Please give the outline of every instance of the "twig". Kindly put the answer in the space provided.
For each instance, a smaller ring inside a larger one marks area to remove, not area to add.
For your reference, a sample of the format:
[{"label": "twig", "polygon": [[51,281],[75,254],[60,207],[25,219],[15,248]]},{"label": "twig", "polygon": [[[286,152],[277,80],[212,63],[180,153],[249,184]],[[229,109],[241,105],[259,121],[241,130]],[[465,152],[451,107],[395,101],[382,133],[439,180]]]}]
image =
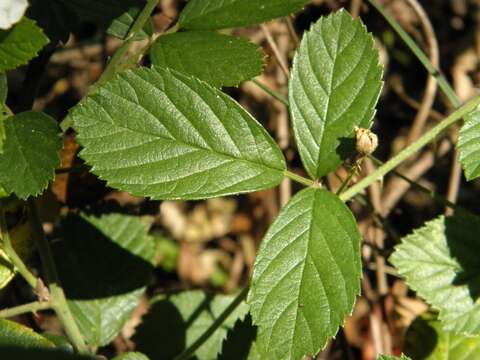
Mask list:
[{"label": "twig", "polygon": [[350,9],[350,13],[354,18],[359,16],[357,15],[359,15],[362,3],[362,0],[352,0],[351,2]]},{"label": "twig", "polygon": [[[408,105],[413,108],[417,110],[420,108],[421,104],[417,101],[409,96],[409,95],[405,93],[401,86],[397,84],[396,86],[395,84],[391,87],[394,91],[400,98],[402,100]],[[432,119],[433,120],[437,122],[441,121],[446,116],[441,113],[433,109],[431,109],[429,113],[429,115]]]},{"label": "twig", "polygon": [[[437,83],[435,78],[430,75],[428,77],[421,105],[415,117],[413,124],[407,137],[406,144],[407,146],[416,140],[421,134],[433,104],[437,90]],[[430,62],[434,68],[439,68],[439,49],[437,40],[431,23],[422,6],[415,0],[406,0],[416,13],[420,20],[429,50]]]},{"label": "twig", "polygon": [[296,31],[293,23],[293,19],[292,15],[290,15],[285,18],[290,36],[296,48],[297,47],[298,47],[300,40],[299,42],[299,37]]},{"label": "twig", "polygon": [[38,312],[36,311],[51,309],[53,305],[49,302],[43,302],[37,301],[1,310],[0,311],[0,318],[7,318],[31,312]]},{"label": "twig", "polygon": [[289,73],[288,66],[285,59],[284,58],[279,50],[277,45],[274,40],[270,31],[266,25],[265,24],[261,24],[260,26],[265,35],[266,39],[276,58],[280,66],[280,67],[284,74],[287,78],[289,77]]},{"label": "twig", "polygon": [[[460,206],[447,200],[447,199],[438,194],[434,191],[427,188],[421,185],[417,182],[409,177],[393,169],[391,173],[398,177],[399,177],[409,184],[409,186],[413,186],[416,189],[428,195],[435,201],[438,203],[453,209],[463,209]],[[376,164],[381,166],[385,163],[373,157],[370,157]],[[408,190],[408,185],[407,188]]]},{"label": "twig", "polygon": [[205,343],[208,339],[223,323],[244,300],[246,297],[248,292],[248,288],[244,288],[234,299],[226,309],[221,313],[204,333],[194,342],[186,349],[180,354],[173,359],[176,360],[187,360],[191,358],[195,353],[197,349]]},{"label": "twig", "polygon": [[438,69],[433,66],[428,58],[418,46],[414,40],[407,34],[396,20],[375,0],[367,0],[371,5],[377,9],[397,33],[419,60],[429,73],[431,75],[436,79],[439,87],[449,100],[455,107],[459,107],[461,104],[454,91],[442,73]]},{"label": "twig", "polygon": [[3,204],[0,204],[2,207],[0,210],[0,228],[1,236],[3,243],[3,248],[8,257],[13,264],[16,269],[19,273],[27,282],[32,288],[36,291],[38,282],[36,277],[32,274],[23,261],[17,254],[11,242],[10,236],[9,234],[5,216],[5,212],[3,208]]},{"label": "twig", "polygon": [[[452,155],[452,163],[449,181],[447,195],[447,200],[453,203],[457,202],[456,201],[458,196],[462,173],[462,167],[458,159],[458,151],[454,151]],[[453,210],[451,208],[447,207],[445,211],[445,215],[449,215],[453,214]]]}]

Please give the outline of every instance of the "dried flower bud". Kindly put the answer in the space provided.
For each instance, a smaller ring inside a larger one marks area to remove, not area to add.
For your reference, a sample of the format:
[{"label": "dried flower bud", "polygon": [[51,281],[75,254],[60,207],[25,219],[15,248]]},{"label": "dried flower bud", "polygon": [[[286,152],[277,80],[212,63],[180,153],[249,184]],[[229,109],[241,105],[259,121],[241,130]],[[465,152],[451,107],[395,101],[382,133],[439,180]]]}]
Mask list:
[{"label": "dried flower bud", "polygon": [[364,155],[369,155],[374,152],[378,145],[378,139],[376,135],[368,129],[363,128],[355,127],[356,149],[359,154]]}]

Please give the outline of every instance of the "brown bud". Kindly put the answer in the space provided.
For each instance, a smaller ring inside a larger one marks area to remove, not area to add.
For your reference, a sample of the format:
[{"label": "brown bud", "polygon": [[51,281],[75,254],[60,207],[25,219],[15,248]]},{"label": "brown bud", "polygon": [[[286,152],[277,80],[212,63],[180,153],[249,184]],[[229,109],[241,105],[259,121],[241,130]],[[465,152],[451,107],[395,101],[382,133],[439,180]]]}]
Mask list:
[{"label": "brown bud", "polygon": [[356,149],[359,154],[364,155],[369,155],[374,152],[378,145],[378,139],[376,135],[368,129],[363,128],[355,127]]}]

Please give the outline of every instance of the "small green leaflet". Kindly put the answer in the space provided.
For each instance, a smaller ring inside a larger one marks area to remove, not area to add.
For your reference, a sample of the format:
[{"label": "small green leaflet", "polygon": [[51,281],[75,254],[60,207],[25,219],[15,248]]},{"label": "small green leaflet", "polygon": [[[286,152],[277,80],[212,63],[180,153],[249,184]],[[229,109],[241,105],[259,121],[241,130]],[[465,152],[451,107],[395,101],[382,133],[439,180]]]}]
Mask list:
[{"label": "small green leaflet", "polygon": [[336,333],[347,315],[351,313],[356,297],[360,291],[361,266],[360,249],[360,235],[353,215],[347,206],[334,194],[325,190],[309,188],[297,193],[281,211],[262,241],[256,260],[248,301],[251,306],[251,313],[254,324],[258,326],[257,339],[256,343],[261,353],[270,355],[275,359],[302,359],[304,355],[315,356]]},{"label": "small green leaflet", "polygon": [[229,86],[236,86],[241,82],[260,75],[262,71],[264,55],[260,47],[244,39],[207,31],[191,31],[160,36],[152,46],[150,54],[151,61],[153,66],[167,67],[198,78],[216,87]]},{"label": "small green leaflet", "polygon": [[480,106],[465,117],[465,121],[460,130],[457,146],[459,153],[459,159],[465,173],[467,180],[474,180],[480,176]]},{"label": "small green leaflet", "polygon": [[319,178],[336,169],[344,160],[353,155],[355,150],[354,137],[354,127],[371,128],[375,108],[382,86],[382,68],[379,64],[378,52],[375,48],[373,37],[358,18],[354,20],[347,12],[342,10],[329,16],[320,18],[304,36],[294,58],[289,90],[289,101],[294,133],[300,155],[306,170],[312,178]]},{"label": "small green leaflet", "polygon": [[29,111],[18,114],[4,120],[5,133],[6,137],[3,154],[0,154],[0,184],[7,193],[15,193],[18,197],[25,199],[30,196],[35,196],[44,191],[50,181],[54,178],[56,168],[60,166],[59,151],[62,147],[62,141],[59,135],[59,129],[56,121],[45,113]]},{"label": "small green leaflet", "polygon": [[147,196],[153,199],[198,199],[249,192],[276,186],[282,181],[286,162],[278,146],[263,127],[237,103],[225,94],[201,81],[167,69],[152,69],[141,68],[125,72],[97,89],[95,93],[87,97],[70,112],[79,141],[84,148],[80,155],[92,168],[92,172],[108,182],[109,186],[141,196]]},{"label": "small green leaflet", "polygon": [[0,30],[0,72],[13,69],[21,65],[27,64],[32,58],[36,57],[37,54],[49,41],[42,31],[35,23],[35,22],[27,18],[25,18],[8,30]]},{"label": "small green leaflet", "polygon": [[181,13],[179,21],[181,28],[193,30],[211,30],[245,26],[257,24],[279,17],[286,16],[294,12],[301,10],[310,0],[224,0],[220,1],[204,0],[190,0]]},{"label": "small green leaflet", "polygon": [[[144,317],[142,322],[137,328],[133,339],[137,350],[148,355],[151,359],[160,360],[171,360],[181,353],[202,335],[214,321],[231,303],[235,296],[230,295],[210,295],[200,291],[185,291],[171,296],[162,296],[152,301],[149,312]],[[200,360],[207,360],[216,359],[228,330],[232,329],[237,319],[243,319],[248,311],[248,307],[245,303],[241,303],[222,324],[195,353],[195,359]]]},{"label": "small green leaflet", "polygon": [[137,217],[118,214],[110,214],[99,217],[81,214],[82,215],[71,215],[62,222],[62,240],[55,243],[54,250],[55,258],[66,294],[69,306],[84,338],[90,345],[105,346],[116,336],[137,306],[142,295],[151,278],[155,248],[154,239],[148,235],[148,227]]},{"label": "small green leaflet", "polygon": [[480,336],[470,337],[451,332],[447,332],[442,329],[442,323],[429,315],[423,315],[422,317],[418,317],[410,326],[405,336],[404,347],[404,352],[413,359],[436,360],[476,360],[480,359]]},{"label": "small green leaflet", "polygon": [[442,216],[425,224],[422,228],[415,230],[413,234],[404,237],[391,256],[390,261],[398,270],[399,274],[405,278],[408,285],[435,308],[439,310],[439,318],[442,322],[445,330],[473,336],[480,334],[480,302],[478,298],[480,294],[480,259],[475,249],[480,249],[480,217],[457,211],[454,216],[446,217]]}]

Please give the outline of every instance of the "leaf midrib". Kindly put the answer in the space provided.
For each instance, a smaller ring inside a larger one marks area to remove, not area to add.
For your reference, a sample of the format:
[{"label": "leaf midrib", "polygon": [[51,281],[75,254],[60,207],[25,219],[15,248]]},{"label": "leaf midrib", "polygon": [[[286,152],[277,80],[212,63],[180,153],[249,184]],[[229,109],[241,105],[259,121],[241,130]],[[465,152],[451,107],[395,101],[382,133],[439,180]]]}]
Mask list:
[{"label": "leaf midrib", "polygon": [[[282,174],[285,169],[279,169],[268,165],[262,162],[260,163],[242,157],[238,158],[233,155],[207,148],[188,143],[171,136],[174,138],[169,138],[164,136],[148,133],[144,131],[131,129],[127,126],[121,126],[113,116],[103,107],[101,103],[96,101],[94,97],[89,98],[89,99],[99,105],[112,120],[116,127],[130,132],[147,136],[151,138],[161,139],[163,141],[176,143],[200,151],[210,152],[219,156],[222,156],[230,160],[247,162],[259,166],[273,170]],[[150,115],[158,122],[158,118],[146,108],[131,100],[121,96],[118,94],[113,92],[109,89],[104,88],[107,92],[118,97],[119,98],[128,102],[141,108]],[[180,112],[185,119],[190,123],[191,122],[184,114]],[[100,118],[98,121],[111,125]],[[85,139],[89,140],[94,138],[90,137]],[[90,117],[85,115],[79,115],[81,116]],[[79,141],[83,138],[79,137]],[[127,149],[122,151],[128,151]],[[239,151],[241,155],[243,153]]]}]

